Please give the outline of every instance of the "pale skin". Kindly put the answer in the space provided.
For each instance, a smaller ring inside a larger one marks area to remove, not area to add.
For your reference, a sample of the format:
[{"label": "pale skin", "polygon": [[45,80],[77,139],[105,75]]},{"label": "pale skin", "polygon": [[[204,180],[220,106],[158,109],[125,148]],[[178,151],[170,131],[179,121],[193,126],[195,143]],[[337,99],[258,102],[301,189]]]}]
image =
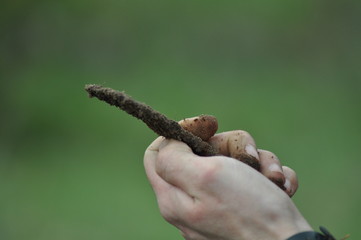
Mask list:
[{"label": "pale skin", "polygon": [[[246,131],[232,131],[216,134],[207,141],[218,149],[223,156],[203,157],[195,155],[189,147],[184,143],[159,137],[147,148],[144,158],[144,163],[147,176],[155,192],[161,214],[167,221],[179,229],[183,237],[187,240],[243,240],[254,239],[284,240],[296,233],[304,231],[312,231],[311,227],[300,213],[290,198],[296,191],[298,186],[296,174],[292,169],[282,166],[276,155],[269,151],[257,149],[253,139]],[[255,156],[259,159],[261,167],[261,173],[233,158],[242,145],[247,153]],[[237,146],[232,145],[230,139],[236,139],[243,143]]]}]

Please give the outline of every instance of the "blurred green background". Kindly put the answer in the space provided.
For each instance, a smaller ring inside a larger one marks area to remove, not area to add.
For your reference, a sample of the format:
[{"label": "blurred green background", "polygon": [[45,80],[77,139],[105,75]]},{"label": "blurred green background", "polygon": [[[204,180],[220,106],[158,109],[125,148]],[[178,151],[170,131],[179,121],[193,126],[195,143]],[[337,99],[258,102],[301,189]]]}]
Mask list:
[{"label": "blurred green background", "polygon": [[156,137],[144,124],[96,99],[89,99],[83,89],[85,84],[96,83],[121,90],[150,105],[175,120],[204,113],[217,116],[221,131],[244,129],[253,135],[259,147],[275,152],[284,163],[297,171],[301,187],[293,200],[313,227],[324,225],[338,237],[351,233],[352,239],[361,239],[360,145],[361,141],[361,70],[361,1],[212,1],[165,1],[120,0],[90,1],[72,0],[56,1],[34,0],[2,1],[0,9],[0,111],[0,239],[13,240],[25,240],[172,239],[182,239],[177,230],[163,220],[158,212],[155,197],[145,176],[142,160],[145,148]]}]

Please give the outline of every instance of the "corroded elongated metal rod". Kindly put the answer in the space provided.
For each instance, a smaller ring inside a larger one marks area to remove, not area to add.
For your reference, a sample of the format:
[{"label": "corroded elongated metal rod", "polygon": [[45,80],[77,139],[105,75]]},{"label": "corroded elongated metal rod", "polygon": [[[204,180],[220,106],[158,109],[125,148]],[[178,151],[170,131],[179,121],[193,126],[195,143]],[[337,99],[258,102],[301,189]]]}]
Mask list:
[{"label": "corroded elongated metal rod", "polygon": [[194,153],[203,156],[213,156],[217,154],[217,150],[208,143],[204,141],[200,138],[185,130],[175,121],[168,118],[164,115],[145,104],[135,100],[123,92],[120,92],[110,88],[103,87],[99,85],[95,85],[86,85],[85,89],[89,94],[90,97],[95,97],[113,106],[115,106],[133,116],[141,120],[158,135],[184,142],[192,149]]}]

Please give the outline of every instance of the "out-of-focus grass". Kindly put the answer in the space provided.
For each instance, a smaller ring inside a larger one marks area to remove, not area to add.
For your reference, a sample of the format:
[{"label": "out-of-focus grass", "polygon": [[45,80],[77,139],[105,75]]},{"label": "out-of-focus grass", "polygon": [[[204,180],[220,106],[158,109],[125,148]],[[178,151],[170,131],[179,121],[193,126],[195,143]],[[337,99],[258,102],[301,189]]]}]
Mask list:
[{"label": "out-of-focus grass", "polygon": [[142,159],[144,150],[155,137],[141,122],[95,99],[88,99],[83,87],[88,83],[100,83],[126,92],[174,119],[179,119],[204,113],[216,115],[219,120],[220,130],[246,129],[254,136],[259,147],[274,151],[285,165],[293,167],[299,175],[300,188],[294,199],[301,211],[313,226],[326,225],[337,237],[350,232],[355,240],[360,236],[358,232],[361,196],[359,186],[361,127],[359,59],[361,55],[359,46],[360,34],[357,27],[360,17],[357,10],[361,4],[347,1],[341,3],[317,2],[292,3],[259,1],[239,3],[235,1],[199,3],[128,1],[85,2],[76,1],[57,3],[33,1],[7,3],[1,10],[0,68],[1,72],[0,187],[0,235],[2,239],[18,240],[23,239],[181,239],[177,231],[163,220],[158,212],[156,201],[144,173]]}]

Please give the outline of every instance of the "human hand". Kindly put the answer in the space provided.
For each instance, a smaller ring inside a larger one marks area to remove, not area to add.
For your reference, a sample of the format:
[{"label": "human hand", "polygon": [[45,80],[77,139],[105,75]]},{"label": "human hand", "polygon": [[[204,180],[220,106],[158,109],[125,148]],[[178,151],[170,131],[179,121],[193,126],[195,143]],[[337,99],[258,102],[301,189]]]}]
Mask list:
[{"label": "human hand", "polygon": [[[261,165],[270,167],[264,167],[263,175],[245,164],[232,158],[224,156],[202,157],[195,155],[186,144],[173,140],[169,140],[159,137],[149,146],[145,153],[144,162],[147,175],[156,194],[161,213],[166,220],[181,230],[183,236],[188,240],[199,240],[266,239],[285,239],[295,233],[312,229],[301,215],[288,196],[278,187],[266,178],[273,174],[270,168],[273,163],[274,155],[266,151],[252,152],[259,154]],[[220,152],[231,156],[233,151],[220,143],[224,141],[216,140],[231,134],[229,132],[216,135],[210,142],[224,149]],[[287,174],[282,175],[288,180]]]},{"label": "human hand", "polygon": [[249,165],[258,170],[287,193],[291,197],[294,195],[298,187],[298,182],[296,174],[290,167],[282,166],[276,155],[271,152],[265,150],[257,149],[256,145],[254,140],[248,132],[240,130],[224,132],[219,134],[213,135],[217,132],[218,126],[217,120],[214,116],[202,115],[201,116],[184,119],[178,122],[182,127],[211,144],[216,150],[217,148],[219,155],[228,156],[241,161]]}]

